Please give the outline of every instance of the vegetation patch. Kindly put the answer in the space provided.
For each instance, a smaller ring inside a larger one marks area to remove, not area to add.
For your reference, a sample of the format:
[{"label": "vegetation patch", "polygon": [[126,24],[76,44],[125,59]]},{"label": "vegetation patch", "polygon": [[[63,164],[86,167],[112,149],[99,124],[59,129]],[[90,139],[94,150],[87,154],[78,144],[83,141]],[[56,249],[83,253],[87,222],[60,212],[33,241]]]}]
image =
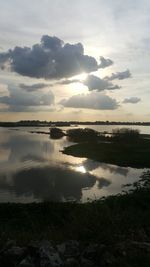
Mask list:
[{"label": "vegetation patch", "polygon": [[[22,252],[22,246],[26,253],[23,257],[27,257],[26,260],[32,260],[37,259],[37,255],[39,255],[40,247],[36,242],[40,242],[44,239],[53,241],[55,245],[63,243],[63,247],[67,245],[68,240],[75,240],[73,243],[79,245],[78,251],[80,266],[84,266],[82,259],[83,256],[90,261],[95,262],[93,266],[149,266],[150,262],[150,208],[150,172],[145,172],[138,182],[132,185],[132,190],[125,191],[122,194],[101,199],[100,200],[83,204],[73,203],[57,203],[7,204],[0,204],[0,212],[1,216],[0,227],[0,261],[5,262],[9,261],[9,265],[1,265],[4,266],[19,266],[17,265],[12,265],[12,258],[10,258],[10,251],[13,258],[18,256],[18,251]],[[8,240],[15,240],[17,246],[21,247],[21,251],[16,245],[12,249],[8,248]],[[46,248],[49,246],[46,242]],[[53,245],[49,244],[50,248]],[[57,249],[56,253],[60,252]],[[34,257],[33,252],[36,252]]]},{"label": "vegetation patch", "polygon": [[[127,166],[139,168],[150,168],[150,139],[145,139],[141,137],[137,130],[127,129],[123,130],[123,129],[112,133],[112,136],[102,136],[97,134],[97,138],[92,138],[88,140],[86,138],[86,134],[84,131],[85,138],[81,137],[80,141],[76,144],[65,148],[63,153],[74,156],[87,158],[102,162],[113,164],[121,166]],[[75,141],[79,140],[79,136],[77,139],[76,136],[77,135],[74,131],[75,137],[72,139]]]}]

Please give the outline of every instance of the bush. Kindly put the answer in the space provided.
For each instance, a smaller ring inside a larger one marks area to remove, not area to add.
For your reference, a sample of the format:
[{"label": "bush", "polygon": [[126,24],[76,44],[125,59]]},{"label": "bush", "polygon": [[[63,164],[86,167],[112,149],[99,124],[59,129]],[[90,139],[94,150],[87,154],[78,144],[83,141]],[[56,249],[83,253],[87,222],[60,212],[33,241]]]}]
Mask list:
[{"label": "bush", "polygon": [[67,131],[67,135],[68,137],[71,141],[80,142],[89,141],[93,141],[97,140],[99,133],[96,131],[92,129],[88,128],[82,129],[83,128],[80,128],[76,129],[70,129]]},{"label": "bush", "polygon": [[65,135],[63,131],[61,129],[54,127],[55,128],[50,128],[50,137],[53,139],[57,139],[63,137]]},{"label": "bush", "polygon": [[126,141],[130,142],[137,141],[140,137],[140,131],[138,129],[126,128],[120,128],[122,129],[116,128],[118,129],[114,129],[112,133],[113,135],[113,139],[119,141]]}]

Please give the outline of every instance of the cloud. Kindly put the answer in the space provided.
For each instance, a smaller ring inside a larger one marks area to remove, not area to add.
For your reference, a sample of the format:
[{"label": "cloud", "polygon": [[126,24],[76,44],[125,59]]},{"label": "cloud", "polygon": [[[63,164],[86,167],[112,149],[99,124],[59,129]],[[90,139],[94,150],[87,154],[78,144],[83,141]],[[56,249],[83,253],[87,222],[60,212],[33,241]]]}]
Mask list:
[{"label": "cloud", "polygon": [[75,95],[69,98],[70,99],[65,99],[61,100],[59,104],[63,105],[64,107],[81,108],[89,109],[108,110],[113,110],[118,108],[119,106],[118,102],[114,99],[104,94],[96,92],[92,92],[88,94],[81,94]]},{"label": "cloud", "polygon": [[58,84],[63,85],[67,85],[73,83],[79,83],[83,81],[76,79],[68,80],[70,79],[66,79],[58,82],[55,83]]},{"label": "cloud", "polygon": [[121,80],[126,79],[131,77],[131,74],[129,70],[127,70],[122,72],[112,73],[112,75],[111,76],[107,76],[106,75],[105,80],[111,81],[115,79],[117,79]]},{"label": "cloud", "polygon": [[28,92],[31,92],[45,88],[50,86],[50,87],[54,86],[52,84],[48,84],[40,83],[30,85],[22,84],[22,82],[19,86],[20,88]]},{"label": "cloud", "polygon": [[23,90],[21,90],[17,87],[11,87],[8,87],[9,93],[9,95],[0,97],[0,103],[8,105],[8,110],[18,112],[36,110],[41,110],[41,109],[46,111],[48,109],[52,106],[54,105],[54,96],[52,92],[50,91],[46,93],[40,92],[33,93],[31,92],[29,93]]},{"label": "cloud", "polygon": [[45,35],[41,38],[41,42],[30,47],[21,47],[17,46],[13,49],[11,49],[4,53],[0,53],[0,60],[1,68],[4,69],[8,68],[12,71],[24,76],[32,77],[36,78],[55,79],[59,79],[71,77],[78,74],[84,72],[88,73],[96,71],[100,68],[104,68],[109,66],[113,63],[110,59],[106,59],[103,57],[101,57],[101,62],[99,65],[95,58],[84,54],[84,48],[81,43],[73,44],[65,43],[60,39],[54,36],[53,37]]},{"label": "cloud", "polygon": [[125,98],[123,101],[123,103],[127,104],[128,103],[135,104],[141,101],[141,99],[137,97],[132,97],[128,98]]},{"label": "cloud", "polygon": [[4,96],[9,95],[9,91],[8,90],[7,85],[3,84],[0,83],[0,96]]},{"label": "cloud", "polygon": [[102,79],[94,75],[88,75],[87,79],[84,81],[84,85],[86,85],[91,92],[93,90],[102,91],[106,89],[111,90],[117,89],[121,89],[120,88],[118,85],[114,85],[110,82],[104,79]]},{"label": "cloud", "polygon": [[107,59],[101,56],[100,58],[101,64],[100,62],[99,68],[105,68],[111,66],[114,62],[110,59],[107,58]]},{"label": "cloud", "polygon": [[72,112],[74,114],[79,115],[84,112],[83,111],[83,110],[76,110]]}]

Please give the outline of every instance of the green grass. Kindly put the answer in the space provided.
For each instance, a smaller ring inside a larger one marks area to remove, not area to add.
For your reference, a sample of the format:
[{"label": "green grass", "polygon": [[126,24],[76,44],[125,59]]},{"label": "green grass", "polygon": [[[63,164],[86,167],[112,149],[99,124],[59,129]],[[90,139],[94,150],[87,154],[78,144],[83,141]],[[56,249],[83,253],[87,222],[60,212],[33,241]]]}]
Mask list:
[{"label": "green grass", "polygon": [[124,142],[103,142],[99,143],[95,142],[88,142],[76,144],[65,148],[63,153],[74,156],[79,157],[83,157],[92,159],[98,161],[107,163],[114,164],[121,166],[127,166],[141,168],[149,168],[150,166],[150,140],[143,140],[142,139],[135,142],[130,143]]}]

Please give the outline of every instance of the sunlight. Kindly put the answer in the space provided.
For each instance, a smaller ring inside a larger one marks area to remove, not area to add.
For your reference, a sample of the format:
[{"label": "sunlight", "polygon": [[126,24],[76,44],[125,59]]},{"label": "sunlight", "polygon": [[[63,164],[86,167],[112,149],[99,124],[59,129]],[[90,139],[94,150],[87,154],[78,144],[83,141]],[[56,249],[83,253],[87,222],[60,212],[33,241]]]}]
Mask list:
[{"label": "sunlight", "polygon": [[70,80],[74,80],[75,79],[83,81],[87,78],[87,73],[84,72],[84,73],[79,74],[72,77],[71,78]]},{"label": "sunlight", "polygon": [[85,174],[86,172],[86,170],[84,166],[78,166],[77,168],[76,166],[76,171],[80,172]]},{"label": "sunlight", "polygon": [[76,94],[81,93],[79,94],[87,93],[88,92],[88,88],[84,85],[81,83],[74,83],[70,85],[70,87],[72,94]]},{"label": "sunlight", "polygon": [[76,80],[76,82],[74,82],[70,84],[69,84],[68,88],[69,92],[72,92],[72,94],[76,94],[81,93],[81,94],[83,93],[87,93],[88,91],[87,85],[86,87],[83,83],[84,81],[87,77],[87,73],[81,73],[81,74],[74,76],[68,79],[71,81]]}]

